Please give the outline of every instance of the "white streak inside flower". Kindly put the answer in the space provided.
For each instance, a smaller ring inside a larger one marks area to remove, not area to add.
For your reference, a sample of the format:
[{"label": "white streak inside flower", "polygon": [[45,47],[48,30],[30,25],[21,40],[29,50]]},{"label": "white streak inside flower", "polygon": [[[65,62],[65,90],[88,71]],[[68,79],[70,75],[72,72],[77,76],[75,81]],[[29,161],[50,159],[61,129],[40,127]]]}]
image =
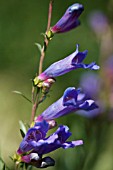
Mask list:
[{"label": "white streak inside flower", "polygon": [[87,100],[87,102],[89,103],[89,107],[90,106],[95,102],[92,100]]},{"label": "white streak inside flower", "polygon": [[36,153],[31,153],[30,156],[30,160],[36,160],[36,161],[40,159],[39,155]]},{"label": "white streak inside flower", "polygon": [[82,93],[77,96],[77,101],[81,101],[85,96],[85,94],[82,94]]},{"label": "white streak inside flower", "polygon": [[79,4],[78,3],[74,5],[71,7],[72,12],[73,11],[79,9]]}]

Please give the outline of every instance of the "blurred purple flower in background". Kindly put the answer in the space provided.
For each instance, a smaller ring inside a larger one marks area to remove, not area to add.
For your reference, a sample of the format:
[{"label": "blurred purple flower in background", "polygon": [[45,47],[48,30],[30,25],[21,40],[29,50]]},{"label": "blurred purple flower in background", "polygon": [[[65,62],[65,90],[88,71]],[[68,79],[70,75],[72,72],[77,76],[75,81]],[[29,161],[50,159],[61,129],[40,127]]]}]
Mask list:
[{"label": "blurred purple flower in background", "polygon": [[104,67],[106,76],[109,81],[109,83],[113,83],[113,56],[111,56],[108,58],[107,59],[104,63]]},{"label": "blurred purple flower in background", "polygon": [[63,116],[69,114],[74,111],[74,112],[78,110],[92,110],[98,108],[98,107],[94,101],[95,100],[93,100],[85,95],[80,89],[75,89],[74,87],[70,87],[66,89],[62,97],[46,109],[42,114],[37,117],[35,121],[50,120]]},{"label": "blurred purple flower in background", "polygon": [[113,55],[109,57],[109,59],[108,57],[104,63],[104,71],[106,79],[106,81],[105,82],[108,89],[107,88],[107,92],[109,92],[109,94],[107,94],[109,98],[108,101],[109,99],[108,103],[109,101],[109,106],[107,107],[111,107],[109,109],[110,111],[109,116],[110,120],[113,120]]},{"label": "blurred purple flower in background", "polygon": [[52,32],[55,33],[61,33],[69,31],[72,29],[76,28],[79,24],[80,26],[80,23],[78,19],[79,15],[80,16],[84,9],[83,5],[79,4],[80,3],[76,3],[74,4],[67,9],[65,13],[62,17],[51,29]]},{"label": "blurred purple flower in background", "polygon": [[91,118],[95,117],[99,115],[103,112],[105,107],[104,105],[104,101],[103,101],[99,99],[101,91],[102,91],[102,81],[100,76],[99,78],[99,75],[95,73],[84,73],[81,78],[80,83],[81,88],[85,91],[87,97],[89,97],[93,99],[94,101],[95,99],[95,101],[99,107],[93,110],[85,111],[86,110],[80,111],[82,110],[77,111],[77,114],[87,117]]},{"label": "blurred purple flower in background", "polygon": [[94,63],[96,62],[93,62],[89,64],[84,64],[83,61],[86,57],[88,52],[87,50],[86,50],[82,52],[78,52],[80,51],[78,49],[79,45],[76,45],[76,50],[75,52],[71,54],[67,57],[54,63],[48,67],[45,71],[38,76],[37,79],[43,81],[41,80],[45,80],[49,78],[54,78],[58,76],[60,76],[71,71],[72,70],[74,70],[80,68],[95,70],[98,70],[99,68],[99,66]]},{"label": "blurred purple flower in background", "polygon": [[107,18],[104,14],[103,12],[99,11],[95,11],[91,13],[89,18],[89,22],[91,27],[94,32],[98,35],[102,34],[106,32],[108,27],[108,22]]},{"label": "blurred purple flower in background", "polygon": [[92,98],[95,99],[97,99],[99,97],[99,93],[101,89],[102,81],[98,74],[97,74],[93,72],[88,73],[90,72],[82,74],[80,81],[80,86],[83,90],[84,92],[85,90],[86,95],[87,95]]}]

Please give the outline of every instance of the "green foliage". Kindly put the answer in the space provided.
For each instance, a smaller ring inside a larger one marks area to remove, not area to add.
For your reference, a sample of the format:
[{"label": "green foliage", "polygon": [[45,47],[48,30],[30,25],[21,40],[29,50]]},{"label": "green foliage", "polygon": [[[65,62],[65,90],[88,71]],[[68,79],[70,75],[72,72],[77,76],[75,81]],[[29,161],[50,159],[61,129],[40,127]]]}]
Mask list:
[{"label": "green foliage", "polygon": [[20,120],[19,122],[20,128],[20,132],[22,136],[23,137],[24,137],[27,131],[25,126],[23,122]]},{"label": "green foliage", "polygon": [[41,53],[42,49],[41,44],[37,43],[36,43],[35,44],[37,47],[40,53]]},{"label": "green foliage", "polygon": [[18,91],[14,91],[12,92],[21,96],[25,99],[31,103],[31,100],[26,97],[22,92]]}]

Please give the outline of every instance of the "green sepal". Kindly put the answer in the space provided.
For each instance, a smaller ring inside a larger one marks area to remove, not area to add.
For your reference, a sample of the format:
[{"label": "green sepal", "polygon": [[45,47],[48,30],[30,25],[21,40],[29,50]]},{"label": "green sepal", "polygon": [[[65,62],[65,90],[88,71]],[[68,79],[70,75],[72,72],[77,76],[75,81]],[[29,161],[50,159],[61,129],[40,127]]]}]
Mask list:
[{"label": "green sepal", "polygon": [[15,153],[12,158],[14,162],[16,162],[18,165],[21,161],[21,156]]},{"label": "green sepal", "polygon": [[54,34],[50,29],[46,34],[46,36],[48,40],[52,40],[52,39],[54,35]]},{"label": "green sepal", "polygon": [[38,85],[39,81],[38,77],[35,77],[33,81],[33,85],[36,86]]}]

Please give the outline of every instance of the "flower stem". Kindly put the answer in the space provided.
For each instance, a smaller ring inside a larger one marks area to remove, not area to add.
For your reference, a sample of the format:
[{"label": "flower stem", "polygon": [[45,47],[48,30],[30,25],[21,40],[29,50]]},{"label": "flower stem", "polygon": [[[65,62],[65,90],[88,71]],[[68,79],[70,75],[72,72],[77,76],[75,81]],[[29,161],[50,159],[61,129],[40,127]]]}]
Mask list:
[{"label": "flower stem", "polygon": [[43,73],[42,72],[43,63],[45,55],[45,52],[47,48],[49,40],[47,38],[45,34],[45,37],[44,44],[41,51],[40,61],[39,66],[39,74]]},{"label": "flower stem", "polygon": [[42,70],[43,63],[45,55],[45,54],[49,41],[48,37],[47,39],[47,34],[50,28],[51,20],[52,12],[53,0],[50,0],[49,7],[48,18],[47,29],[45,35],[46,33],[45,37],[44,44],[41,51],[41,54],[39,66],[39,74],[41,74]]},{"label": "flower stem", "polygon": [[31,120],[31,124],[34,120],[34,119],[36,112],[37,108],[37,104],[35,103],[32,108]]},{"label": "flower stem", "polygon": [[15,163],[15,170],[18,170],[18,164]]},{"label": "flower stem", "polygon": [[54,0],[50,0],[49,7],[48,18],[47,31],[48,32],[50,28],[51,22],[52,11],[53,1]]},{"label": "flower stem", "polygon": [[[50,28],[51,23],[52,9],[53,4],[53,0],[50,0],[49,6],[48,19],[47,27],[45,35],[44,43],[42,49],[41,48],[41,53],[39,65],[39,74],[43,73],[42,72],[43,63],[45,55],[46,50],[48,46],[49,41],[50,41],[47,35],[48,32]],[[39,97],[38,96],[39,91],[37,92],[36,93],[36,97],[34,100],[35,92],[35,87],[32,87],[32,102],[33,104],[32,109],[31,120],[31,124],[33,120],[34,122],[34,116],[35,118],[37,107],[38,109],[38,104],[41,103],[42,99],[38,101]]]}]

